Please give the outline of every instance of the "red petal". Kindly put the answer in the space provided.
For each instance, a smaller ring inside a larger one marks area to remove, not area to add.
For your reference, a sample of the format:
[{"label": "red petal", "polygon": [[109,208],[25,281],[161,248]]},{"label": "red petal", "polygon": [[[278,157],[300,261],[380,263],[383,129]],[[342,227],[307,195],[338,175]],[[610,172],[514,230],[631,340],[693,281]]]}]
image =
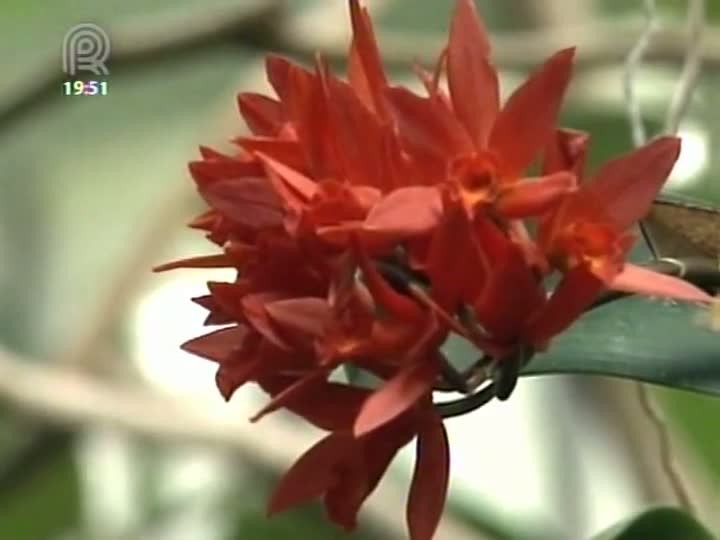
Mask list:
[{"label": "red petal", "polygon": [[[317,427],[328,431],[351,430],[356,417],[362,405],[370,394],[369,390],[336,383],[332,383],[322,378],[314,379],[312,387],[305,394],[301,400],[286,402],[285,407],[292,412],[302,417]],[[264,390],[272,395],[277,395],[294,383],[294,378],[278,376],[270,378],[264,378],[258,382]]]},{"label": "red petal", "polygon": [[355,237],[353,240],[353,247],[358,260],[358,265],[362,271],[364,280],[375,302],[378,304],[392,316],[402,321],[415,322],[422,320],[424,316],[422,309],[413,301],[406,296],[399,293],[392,288],[378,272],[361,243]]},{"label": "red petal", "polygon": [[249,381],[261,374],[263,369],[266,369],[266,359],[258,352],[259,336],[256,334],[248,336],[251,339],[246,339],[240,352],[232,354],[229,358],[220,365],[216,373],[215,381],[218,389],[225,400],[229,401],[236,390]]},{"label": "red petal", "polygon": [[451,25],[451,34],[455,33],[455,37],[451,36],[450,40],[456,39],[457,43],[464,47],[475,48],[482,57],[489,57],[491,50],[491,45],[487,33],[477,12],[474,0],[457,0],[455,11]]},{"label": "red petal", "polygon": [[[510,343],[516,340],[526,319],[543,305],[544,299],[543,292],[519,248],[506,238],[502,242],[499,238],[490,243],[479,242],[484,248],[487,244],[495,253],[488,252],[487,257],[492,263],[492,269],[482,294],[474,304],[476,316],[481,325],[488,330],[492,337],[503,343]],[[481,226],[489,231],[481,231],[484,236],[491,238],[498,232],[492,232],[497,228],[489,223],[485,223]]]},{"label": "red petal", "polygon": [[222,310],[236,319],[241,320],[244,316],[242,306],[242,299],[247,292],[247,288],[236,283],[218,282],[208,282],[207,285],[213,299]]},{"label": "red petal", "polygon": [[312,395],[319,385],[327,376],[327,371],[323,370],[319,370],[305,375],[298,379],[292,384],[277,394],[251,418],[251,422],[257,422],[265,416],[282,408],[286,407],[290,409],[302,403],[306,396]]},{"label": "red petal", "polygon": [[585,163],[587,155],[590,138],[589,134],[585,132],[568,129],[558,129],[547,145],[543,161],[542,174],[546,175],[561,171],[569,171],[574,173],[578,179],[584,178]]},{"label": "red petal", "polygon": [[407,521],[411,540],[432,540],[442,515],[447,493],[449,478],[449,449],[447,435],[441,418],[434,411],[430,411],[425,414],[421,429],[418,435],[415,467],[407,505]]},{"label": "red petal", "polygon": [[346,467],[338,483],[329,490],[325,497],[325,507],[329,518],[347,530],[353,530],[356,525],[358,512],[365,499],[374,491],[391,462],[399,450],[404,446],[416,435],[417,427],[416,415],[409,412],[362,439],[363,461],[355,466]]},{"label": "red petal", "polygon": [[275,323],[285,339],[300,347],[303,343],[307,346],[312,346],[314,339],[320,337],[330,320],[330,309],[326,300],[318,298],[293,298],[286,300],[281,300],[265,304],[265,309],[271,320]]},{"label": "red petal", "polygon": [[538,178],[529,178],[514,182],[506,186],[501,193],[496,203],[496,209],[499,214],[508,219],[520,219],[543,214],[558,204],[564,195],[576,189],[577,182],[575,176],[568,172],[560,172]]},{"label": "red petal", "polygon": [[433,78],[433,74],[431,73],[418,63],[413,63],[412,69],[424,87],[429,97],[437,97],[439,90],[439,81],[437,81]]},{"label": "red petal", "polygon": [[299,170],[303,170],[305,163],[305,158],[301,147],[298,141],[288,140],[284,140],[268,137],[239,137],[233,140],[233,142],[249,152],[261,153],[268,156],[274,160],[283,164],[292,169]]},{"label": "red petal", "polygon": [[320,80],[318,76],[296,66],[291,66],[288,77],[288,87],[287,102],[288,116],[294,127],[306,156],[307,167],[311,172],[313,177],[317,179],[332,177],[336,176],[338,166],[335,162],[333,144],[328,127],[328,120],[324,94]]},{"label": "red petal", "polygon": [[679,155],[681,144],[680,139],[675,137],[662,137],[640,148],[604,164],[596,173],[583,190],[597,201],[619,229],[624,230],[643,217],[649,212],[652,202],[662,187]]},{"label": "red petal", "polygon": [[352,49],[357,56],[362,72],[354,70],[356,74],[355,81],[360,78],[365,81],[359,85],[359,89],[367,88],[369,94],[366,98],[372,105],[372,109],[383,118],[386,116],[386,111],[384,91],[387,86],[387,82],[381,60],[371,21],[366,9],[359,6],[358,0],[350,0],[350,12],[353,31],[353,42]]},{"label": "red petal", "polygon": [[242,386],[254,378],[261,368],[262,362],[262,358],[256,358],[253,362],[242,365],[240,368],[232,368],[225,366],[220,366],[216,373],[215,379],[216,387],[225,401],[229,401],[237,390]]},{"label": "red petal", "polygon": [[[384,135],[383,130],[376,117],[365,107],[349,85],[330,76],[327,81],[327,104],[330,114],[338,158],[342,163],[346,178],[352,185],[368,185],[388,189],[393,186],[383,186]],[[357,142],[363,140],[363,145]]]},{"label": "red petal", "polygon": [[221,160],[232,159],[227,156],[211,148],[206,146],[200,145],[199,150],[201,157],[205,160]]},{"label": "red petal", "polygon": [[374,107],[372,95],[366,76],[365,78],[364,68],[354,39],[353,38],[348,56],[348,61],[347,76],[350,84],[358,98],[369,111],[373,111]]},{"label": "red petal", "polygon": [[317,185],[314,181],[297,171],[274,159],[270,156],[259,152],[258,156],[264,164],[267,171],[274,173],[284,184],[303,200],[307,202],[311,200],[318,190]]},{"label": "red petal", "polygon": [[423,358],[401,371],[370,396],[361,409],[354,426],[354,433],[358,436],[368,433],[391,421],[414,405],[419,399],[430,391],[439,371],[439,364],[435,356],[429,354]]},{"label": "red petal", "polygon": [[484,149],[499,111],[499,92],[497,72],[488,60],[490,49],[486,32],[481,23],[472,0],[462,0],[457,3],[450,31],[448,50],[448,83],[455,113],[467,130],[478,149]]},{"label": "red petal", "polygon": [[463,206],[447,200],[443,219],[433,234],[428,253],[425,271],[430,279],[432,299],[443,309],[454,314],[458,302],[462,299],[470,301],[478,295],[489,270],[489,263],[483,256],[477,245],[472,225]]},{"label": "red petal", "polygon": [[580,317],[605,287],[604,283],[586,268],[580,265],[566,273],[545,306],[529,320],[524,333],[524,339],[529,343],[542,347],[546,344],[549,339],[565,330],[576,320]]},{"label": "red petal", "polygon": [[295,66],[287,60],[281,57],[274,55],[268,55],[265,60],[267,77],[269,82],[282,102],[286,104],[288,100],[290,70]]},{"label": "red petal", "polygon": [[453,115],[436,99],[419,97],[405,88],[396,87],[388,89],[387,95],[397,121],[400,135],[402,140],[410,144],[415,148],[430,155],[434,155],[446,162],[450,160],[455,154],[471,153],[474,148],[467,132]]},{"label": "red petal", "polygon": [[363,465],[359,462],[354,462],[352,467],[344,468],[336,484],[325,493],[324,504],[328,519],[348,532],[353,531],[357,526],[357,516],[362,505],[370,493]]},{"label": "red petal", "polygon": [[329,435],[304,453],[286,473],[280,481],[268,502],[267,513],[271,515],[285,510],[293,506],[320,496],[337,482],[337,465],[359,458],[359,443],[348,432],[338,432]]},{"label": "red petal", "polygon": [[230,324],[236,322],[236,319],[225,312],[211,295],[204,295],[206,296],[197,297],[190,299],[195,303],[210,312],[209,313],[203,323],[204,326],[224,325]]},{"label": "red petal", "polygon": [[213,254],[215,255],[198,256],[165,263],[152,268],[154,272],[160,272],[182,268],[223,268],[235,266],[235,260],[226,254]]},{"label": "red petal", "polygon": [[396,133],[391,124],[386,125],[382,135],[383,149],[383,158],[382,162],[383,166],[382,178],[384,179],[384,187],[389,191],[413,183],[408,181],[407,164],[403,157],[402,149]]},{"label": "red petal", "polygon": [[248,334],[247,328],[243,326],[235,326],[228,328],[224,328],[213,332],[190,340],[184,343],[181,347],[184,351],[213,361],[222,363],[234,352],[240,350],[244,341]]},{"label": "red petal", "polygon": [[199,189],[201,190],[209,184],[217,181],[231,179],[237,179],[247,177],[257,177],[262,175],[262,166],[255,160],[223,156],[220,158],[206,159],[202,161],[194,161],[188,164],[189,170]]},{"label": "red petal", "polygon": [[247,320],[251,327],[276,346],[284,350],[290,350],[291,348],[278,333],[269,316],[265,308],[267,304],[283,297],[274,293],[259,293],[257,294],[248,294],[242,300],[243,311]]},{"label": "red petal", "polygon": [[278,133],[284,122],[284,117],[280,103],[275,100],[259,94],[251,93],[242,93],[238,95],[238,104],[240,112],[252,133],[256,135],[269,136],[273,136]]},{"label": "red petal", "polygon": [[436,226],[442,217],[442,202],[439,190],[435,187],[412,186],[393,191],[372,208],[365,221],[364,228],[370,231],[380,231],[394,234],[402,238],[408,238],[426,233]]},{"label": "red petal", "polygon": [[276,227],[282,223],[283,216],[280,201],[265,178],[251,177],[245,177],[218,181],[200,188],[199,192],[208,204],[233,222],[257,229]]},{"label": "red petal", "polygon": [[507,226],[507,235],[521,250],[528,265],[544,276],[551,272],[549,263],[538,243],[534,240],[524,223],[519,220],[510,220]]},{"label": "red petal", "polygon": [[611,283],[609,287],[615,290],[656,297],[673,299],[694,302],[711,302],[714,298],[702,290],[682,279],[658,273],[642,267],[630,264],[625,264],[624,268]]},{"label": "red petal", "polygon": [[571,74],[574,49],[566,49],[554,55],[520,87],[511,96],[500,113],[490,138],[490,146],[499,156],[503,175],[507,177],[517,177],[528,167],[539,151],[545,147],[550,139],[556,124],[556,120]]}]

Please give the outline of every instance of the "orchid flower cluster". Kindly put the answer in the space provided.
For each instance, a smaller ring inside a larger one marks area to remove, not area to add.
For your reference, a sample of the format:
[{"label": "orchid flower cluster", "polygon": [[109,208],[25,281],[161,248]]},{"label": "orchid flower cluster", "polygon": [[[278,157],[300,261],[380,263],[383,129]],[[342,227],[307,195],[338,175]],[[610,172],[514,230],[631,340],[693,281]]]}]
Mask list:
[{"label": "orchid flower cluster", "polygon": [[[283,408],[329,433],[298,460],[281,480],[268,505],[271,514],[311,499],[322,498],[329,519],[347,529],[354,529],[362,502],[372,493],[398,450],[416,439],[416,463],[407,505],[408,535],[414,540],[432,539],[446,498],[449,468],[448,443],[441,413],[432,401],[433,389],[462,377],[440,348],[451,334],[471,342],[486,365],[499,366],[547,347],[607,289],[692,301],[708,301],[708,295],[688,283],[625,262],[634,239],[631,229],[648,211],[679,155],[680,140],[664,136],[587,174],[584,167],[589,141],[587,133],[557,127],[558,112],[571,76],[574,49],[557,52],[501,105],[497,72],[490,59],[490,42],[472,0],[457,0],[447,44],[432,72],[415,67],[425,95],[388,82],[368,14],[355,0],[349,1],[353,34],[346,81],[334,75],[320,55],[310,70],[273,55],[267,58],[267,75],[277,97],[242,92],[238,99],[240,112],[252,134],[235,139],[236,152],[228,156],[205,147],[189,168],[208,210],[190,223],[223,251],[163,265],[160,269],[225,267],[238,270],[234,282],[208,282],[208,294],[193,300],[209,312],[206,323],[221,328],[184,344],[184,350],[217,363],[217,386],[226,399],[247,382],[259,385],[271,398],[254,419]],[[353,385],[336,377],[340,366],[351,366],[378,379],[375,387]]]}]

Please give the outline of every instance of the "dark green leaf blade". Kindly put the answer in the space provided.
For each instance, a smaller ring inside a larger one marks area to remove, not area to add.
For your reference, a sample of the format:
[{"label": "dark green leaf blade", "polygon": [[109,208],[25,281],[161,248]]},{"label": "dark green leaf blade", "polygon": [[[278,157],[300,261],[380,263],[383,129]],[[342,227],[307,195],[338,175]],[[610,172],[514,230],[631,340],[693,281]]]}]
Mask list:
[{"label": "dark green leaf blade", "polygon": [[690,304],[628,297],[586,314],[565,333],[553,340],[548,351],[535,357],[523,371],[523,375],[542,375],[556,373],[596,374],[629,378],[666,386],[720,395],[720,333],[714,332],[702,324],[703,308]]},{"label": "dark green leaf blade", "polygon": [[647,511],[628,519],[593,537],[593,540],[712,540],[716,538],[708,532],[704,527],[693,518],[681,510],[673,508],[655,508]]}]

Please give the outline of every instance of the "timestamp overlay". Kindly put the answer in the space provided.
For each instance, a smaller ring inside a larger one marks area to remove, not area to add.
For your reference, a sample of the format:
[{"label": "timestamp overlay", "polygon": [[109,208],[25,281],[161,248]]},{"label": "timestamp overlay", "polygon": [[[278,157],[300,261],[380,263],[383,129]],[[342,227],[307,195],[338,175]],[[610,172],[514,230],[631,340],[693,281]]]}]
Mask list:
[{"label": "timestamp overlay", "polygon": [[107,33],[97,25],[89,23],[83,23],[71,27],[65,35],[62,47],[62,54],[63,70],[68,77],[62,84],[61,93],[67,96],[103,96],[109,94],[109,84],[106,78],[109,74],[107,63],[111,49],[110,39]]}]

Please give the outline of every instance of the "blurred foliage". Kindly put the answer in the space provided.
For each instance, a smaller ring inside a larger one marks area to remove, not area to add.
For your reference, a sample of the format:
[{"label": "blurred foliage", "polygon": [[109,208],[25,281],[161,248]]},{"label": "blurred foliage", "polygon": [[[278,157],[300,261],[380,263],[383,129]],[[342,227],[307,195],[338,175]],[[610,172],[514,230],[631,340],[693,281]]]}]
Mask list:
[{"label": "blurred foliage", "polygon": [[[66,445],[40,467],[25,475],[18,484],[0,493],[0,536],[14,540],[46,540],[58,537],[77,527],[81,520],[81,495],[73,447]],[[2,474],[7,474],[3,467]]]},{"label": "blurred foliage", "polygon": [[[347,533],[328,522],[325,518],[319,504],[308,505],[268,519],[266,515],[260,499],[256,497],[249,498],[245,495],[241,505],[234,514],[233,535],[227,540],[239,540],[269,538],[277,538],[299,540],[339,540],[347,538]],[[360,529],[354,532],[352,536],[353,540],[390,540],[394,538],[361,522]],[[397,518],[403,520],[403,511]]]},{"label": "blurred foliage", "polygon": [[[635,2],[624,0],[603,0],[603,1],[595,3],[604,15],[620,17],[633,15],[637,18],[643,3],[639,0]],[[667,17],[683,17],[686,11],[687,5],[687,0],[657,0],[657,5],[660,13]],[[711,0],[706,6],[709,20],[715,22],[720,20],[720,4]]]},{"label": "blurred foliage", "polygon": [[644,540],[648,539],[657,540],[713,540],[714,538],[704,527],[684,512],[674,508],[656,508],[642,513],[628,519],[593,538],[593,540]]},{"label": "blurred foliage", "polygon": [[705,479],[715,491],[716,497],[720,498],[720,420],[720,400],[714,397],[668,389],[663,389],[658,392],[662,402],[672,415],[671,419],[676,432],[687,442],[690,448],[694,449],[710,473]]}]

